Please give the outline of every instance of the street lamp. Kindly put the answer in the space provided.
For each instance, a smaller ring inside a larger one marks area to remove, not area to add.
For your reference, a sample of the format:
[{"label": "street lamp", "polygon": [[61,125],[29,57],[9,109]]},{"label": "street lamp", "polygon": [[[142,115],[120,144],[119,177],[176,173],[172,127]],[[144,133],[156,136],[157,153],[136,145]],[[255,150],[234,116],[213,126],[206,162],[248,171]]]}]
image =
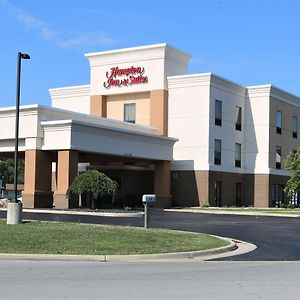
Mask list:
[{"label": "street lamp", "polygon": [[22,203],[18,203],[17,185],[18,171],[18,157],[19,135],[19,117],[20,95],[20,89],[21,67],[21,59],[30,59],[29,55],[24,53],[18,52],[17,65],[17,74],[16,97],[16,110],[15,133],[15,141],[14,164],[14,199],[8,204],[7,213],[7,224],[17,224],[22,223]]},{"label": "street lamp", "polygon": [[14,198],[13,202],[16,203],[18,202],[17,188],[18,168],[18,155],[19,135],[19,116],[20,96],[20,88],[21,68],[21,60],[24,59],[30,59],[30,57],[28,54],[24,54],[20,52],[18,52],[17,69],[17,76],[16,97],[16,112],[15,133],[15,142],[14,163]]}]

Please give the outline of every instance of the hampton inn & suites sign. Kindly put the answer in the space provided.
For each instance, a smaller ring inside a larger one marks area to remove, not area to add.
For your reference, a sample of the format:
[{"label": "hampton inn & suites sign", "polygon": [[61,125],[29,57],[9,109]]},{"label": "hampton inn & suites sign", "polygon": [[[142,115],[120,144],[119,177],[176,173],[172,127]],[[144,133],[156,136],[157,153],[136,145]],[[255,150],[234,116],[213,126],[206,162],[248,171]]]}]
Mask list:
[{"label": "hampton inn & suites sign", "polygon": [[106,72],[106,76],[107,80],[103,83],[104,88],[117,87],[128,86],[138,84],[143,84],[148,83],[148,76],[144,76],[145,70],[145,68],[140,66],[136,67],[132,66],[128,68],[119,68],[118,66],[112,68],[108,71]]}]

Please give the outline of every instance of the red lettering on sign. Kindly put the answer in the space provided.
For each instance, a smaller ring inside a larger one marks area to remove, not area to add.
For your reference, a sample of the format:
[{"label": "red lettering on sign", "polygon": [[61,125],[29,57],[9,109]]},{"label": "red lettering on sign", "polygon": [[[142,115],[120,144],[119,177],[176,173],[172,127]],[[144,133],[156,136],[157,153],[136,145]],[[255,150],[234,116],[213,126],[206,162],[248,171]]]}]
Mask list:
[{"label": "red lettering on sign", "polygon": [[[103,82],[103,87],[108,88],[118,86],[118,87],[132,85],[136,84],[147,83],[148,81],[148,77],[143,75],[145,72],[145,68],[143,67],[136,67],[132,66],[129,68],[125,68],[121,69],[117,66],[110,69],[110,71],[107,71],[106,74],[107,81]],[[121,78],[116,78],[118,77],[123,77]]]}]

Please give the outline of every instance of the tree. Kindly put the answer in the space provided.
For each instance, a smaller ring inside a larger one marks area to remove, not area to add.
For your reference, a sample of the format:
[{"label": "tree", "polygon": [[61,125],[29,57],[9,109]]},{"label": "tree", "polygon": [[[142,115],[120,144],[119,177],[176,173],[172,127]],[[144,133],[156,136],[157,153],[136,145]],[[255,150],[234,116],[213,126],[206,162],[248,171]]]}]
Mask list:
[{"label": "tree", "polygon": [[69,198],[73,195],[77,195],[88,194],[92,196],[92,208],[94,208],[94,201],[99,197],[108,195],[112,195],[112,199],[114,200],[115,192],[117,191],[118,187],[117,183],[110,178],[106,175],[96,170],[89,170],[84,173],[76,177],[72,184],[69,187],[67,191],[67,195]]},{"label": "tree", "polygon": [[287,157],[287,159],[285,163],[286,168],[290,171],[291,175],[290,179],[288,181],[284,190],[287,193],[289,197],[292,197],[296,192],[300,190],[300,148],[295,152],[290,152]]},{"label": "tree", "polygon": [[[6,183],[13,183],[14,181],[14,160],[12,159],[0,159],[0,179],[4,179]],[[19,160],[18,167],[18,174],[19,174],[17,182],[19,183],[23,183],[24,181],[24,160]]]}]

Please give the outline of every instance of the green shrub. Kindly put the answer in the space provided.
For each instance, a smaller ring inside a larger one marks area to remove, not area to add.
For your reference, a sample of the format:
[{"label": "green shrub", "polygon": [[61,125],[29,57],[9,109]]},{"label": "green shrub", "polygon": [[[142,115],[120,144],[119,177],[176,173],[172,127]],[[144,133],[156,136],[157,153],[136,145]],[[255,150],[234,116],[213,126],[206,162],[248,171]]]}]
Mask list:
[{"label": "green shrub", "polygon": [[118,184],[106,175],[96,170],[88,170],[88,171],[76,177],[72,184],[69,187],[67,191],[67,196],[70,198],[72,195],[91,194],[94,199],[96,199],[103,196],[112,195],[113,200],[116,192],[118,188]]}]

